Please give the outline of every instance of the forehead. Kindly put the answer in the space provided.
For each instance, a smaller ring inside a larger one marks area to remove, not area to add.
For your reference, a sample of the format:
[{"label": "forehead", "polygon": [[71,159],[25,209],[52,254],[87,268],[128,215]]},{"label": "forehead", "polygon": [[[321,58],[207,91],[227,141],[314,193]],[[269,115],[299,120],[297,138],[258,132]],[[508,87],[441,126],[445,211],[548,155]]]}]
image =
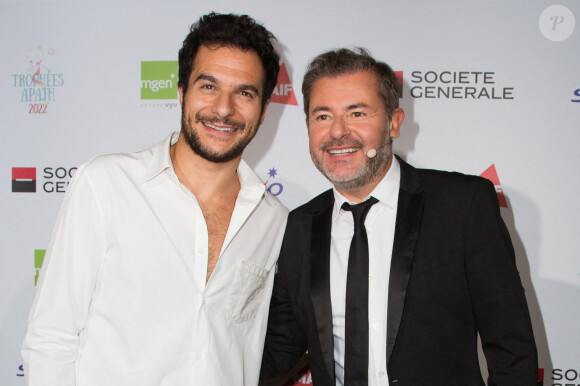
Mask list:
[{"label": "forehead", "polygon": [[[206,46],[202,45],[199,48],[193,63],[192,74],[202,74],[215,76],[220,81],[220,75],[223,81],[234,81],[240,83],[248,83],[253,84],[261,90],[262,82],[265,76],[265,73],[260,59],[257,53],[253,51],[246,51],[236,48],[212,46]],[[191,76],[190,81],[194,81],[197,76]]]},{"label": "forehead", "polygon": [[341,75],[336,77],[321,77],[313,83],[311,93],[310,110],[320,106],[325,106],[337,108],[349,106],[355,104],[365,103],[369,105],[373,105],[377,104],[382,106],[382,102],[378,90],[377,76],[371,71],[361,71],[353,73]]}]

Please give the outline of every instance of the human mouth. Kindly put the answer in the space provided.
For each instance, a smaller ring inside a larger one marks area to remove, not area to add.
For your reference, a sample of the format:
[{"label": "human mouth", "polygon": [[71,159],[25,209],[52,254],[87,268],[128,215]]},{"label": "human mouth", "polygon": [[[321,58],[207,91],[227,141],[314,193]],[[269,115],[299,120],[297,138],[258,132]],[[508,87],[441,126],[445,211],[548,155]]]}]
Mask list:
[{"label": "human mouth", "polygon": [[204,126],[222,133],[229,133],[233,132],[237,130],[237,128],[229,126],[225,127],[222,127],[214,125],[208,122],[203,122]]},{"label": "human mouth", "polygon": [[346,155],[352,153],[353,153],[359,150],[359,148],[344,148],[342,149],[330,149],[326,151],[331,155],[336,156]]}]

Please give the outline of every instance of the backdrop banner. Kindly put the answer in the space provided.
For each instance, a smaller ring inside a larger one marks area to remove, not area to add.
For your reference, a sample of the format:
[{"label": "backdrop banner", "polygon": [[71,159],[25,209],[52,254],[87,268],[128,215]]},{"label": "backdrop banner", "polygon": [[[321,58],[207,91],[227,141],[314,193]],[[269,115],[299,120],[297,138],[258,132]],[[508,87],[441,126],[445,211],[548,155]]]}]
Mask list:
[{"label": "backdrop banner", "polygon": [[[366,47],[377,58],[390,64],[397,73],[402,87],[400,102],[407,115],[399,136],[393,150],[412,165],[484,176],[495,184],[504,220],[510,231],[517,254],[517,262],[531,311],[539,353],[539,385],[580,385],[580,258],[580,223],[574,220],[580,213],[579,152],[574,141],[580,139],[580,35],[576,20],[580,15],[579,0],[549,0],[427,1],[400,2],[379,0],[318,2],[302,0],[272,2],[261,0],[242,2],[231,0],[193,1],[116,1],[26,0],[0,2],[0,182],[0,386],[24,386],[20,349],[37,278],[62,197],[78,165],[98,154],[134,151],[155,145],[171,132],[180,130],[180,108],[177,91],[177,53],[192,23],[208,11],[249,14],[276,34],[282,69],[264,122],[243,156],[272,193],[291,210],[331,186],[311,163],[300,87],[308,61],[325,50],[342,47]],[[297,376],[287,384],[311,384],[308,374]]]}]

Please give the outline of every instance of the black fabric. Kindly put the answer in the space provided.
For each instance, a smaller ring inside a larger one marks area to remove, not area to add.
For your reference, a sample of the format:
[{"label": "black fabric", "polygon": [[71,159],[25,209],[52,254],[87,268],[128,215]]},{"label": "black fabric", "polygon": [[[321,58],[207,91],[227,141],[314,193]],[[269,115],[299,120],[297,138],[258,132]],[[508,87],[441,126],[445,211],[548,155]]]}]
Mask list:
[{"label": "black fabric", "polygon": [[368,296],[369,254],[367,233],[364,223],[366,216],[372,205],[379,201],[372,197],[358,205],[343,204],[341,209],[352,212],[354,223],[354,234],[350,245],[347,275],[345,319],[345,370],[344,381],[346,385],[368,385],[368,342],[369,338],[368,323]]}]

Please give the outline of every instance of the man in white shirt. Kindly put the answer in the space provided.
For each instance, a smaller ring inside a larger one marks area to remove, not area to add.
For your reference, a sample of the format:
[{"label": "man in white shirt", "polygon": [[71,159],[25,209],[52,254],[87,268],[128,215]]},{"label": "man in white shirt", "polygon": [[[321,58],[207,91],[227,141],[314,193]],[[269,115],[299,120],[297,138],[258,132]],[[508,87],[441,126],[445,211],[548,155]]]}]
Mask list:
[{"label": "man in white shirt", "polygon": [[241,159],[242,152],[263,121],[270,96],[276,84],[280,59],[272,45],[273,34],[247,16],[211,14],[203,16],[192,28],[179,53],[179,95],[182,108],[182,128],[157,146],[140,152],[97,157],[80,166],[68,190],[55,227],[40,276],[23,347],[26,384],[43,386],[248,385],[257,383],[274,271],[288,212]]},{"label": "man in white shirt", "polygon": [[509,235],[500,215],[496,193],[492,184],[480,177],[415,168],[392,154],[392,141],[399,136],[405,112],[398,107],[399,89],[395,74],[387,64],[375,60],[365,50],[355,51],[342,49],[322,54],[312,61],[305,76],[302,87],[311,154],[314,163],[333,185],[331,189],[290,213],[278,264],[271,304],[261,377],[267,379],[287,373],[307,349],[314,385],[411,385],[484,385],[477,355],[477,335],[480,335],[489,371],[488,385],[534,385],[537,380],[537,354],[529,315]]}]

